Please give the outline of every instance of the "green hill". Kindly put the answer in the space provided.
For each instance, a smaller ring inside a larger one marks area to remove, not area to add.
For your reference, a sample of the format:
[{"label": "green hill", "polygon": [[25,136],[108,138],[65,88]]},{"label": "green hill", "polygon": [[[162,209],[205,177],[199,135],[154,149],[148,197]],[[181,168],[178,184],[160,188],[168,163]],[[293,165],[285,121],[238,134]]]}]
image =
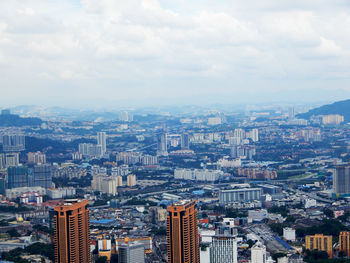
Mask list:
[{"label": "green hill", "polygon": [[18,115],[10,114],[1,114],[0,117],[0,126],[6,127],[13,126],[37,126],[42,124],[42,120],[39,118],[30,117],[28,118],[23,118]]},{"label": "green hill", "polygon": [[350,100],[343,100],[345,101],[340,101],[330,104],[324,105],[320,107],[312,109],[309,111],[305,113],[299,114],[296,116],[299,118],[306,119],[310,119],[311,116],[316,115],[317,115],[339,114],[344,116],[344,121],[346,122],[350,122]]}]

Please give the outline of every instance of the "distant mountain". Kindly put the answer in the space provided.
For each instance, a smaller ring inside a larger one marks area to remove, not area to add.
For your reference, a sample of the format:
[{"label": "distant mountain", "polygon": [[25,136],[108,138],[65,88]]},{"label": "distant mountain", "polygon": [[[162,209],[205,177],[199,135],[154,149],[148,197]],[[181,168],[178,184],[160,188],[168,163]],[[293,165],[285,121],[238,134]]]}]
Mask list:
[{"label": "distant mountain", "polygon": [[317,115],[339,114],[344,116],[344,121],[346,122],[350,122],[350,100],[343,100],[345,101],[340,101],[330,104],[324,105],[320,107],[312,109],[309,111],[305,113],[299,114],[296,116],[299,118],[306,119],[310,119],[311,116],[316,115]]},{"label": "distant mountain", "polygon": [[44,120],[64,120],[85,121],[96,121],[101,122],[117,120],[119,119],[119,111],[113,112],[101,111],[87,110],[71,109],[59,107],[49,107],[30,105],[21,105],[23,106],[18,106],[11,108],[11,112],[18,114],[22,116],[30,117],[34,117],[38,116]]},{"label": "distant mountain", "polygon": [[13,126],[37,126],[42,124],[42,120],[39,118],[31,117],[25,118],[18,116],[20,115],[8,114],[1,114],[0,117],[0,126],[6,127]]}]

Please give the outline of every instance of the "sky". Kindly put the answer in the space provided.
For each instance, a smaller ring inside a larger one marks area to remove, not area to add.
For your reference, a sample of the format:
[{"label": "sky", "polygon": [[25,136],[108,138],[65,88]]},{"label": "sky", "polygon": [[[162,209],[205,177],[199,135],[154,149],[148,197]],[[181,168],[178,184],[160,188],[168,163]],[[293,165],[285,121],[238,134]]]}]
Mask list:
[{"label": "sky", "polygon": [[134,0],[13,0],[0,2],[0,108],[22,104],[50,105],[72,107],[110,107],[118,105],[199,104],[224,103],[312,102],[341,100],[350,98],[350,2],[345,0]]}]

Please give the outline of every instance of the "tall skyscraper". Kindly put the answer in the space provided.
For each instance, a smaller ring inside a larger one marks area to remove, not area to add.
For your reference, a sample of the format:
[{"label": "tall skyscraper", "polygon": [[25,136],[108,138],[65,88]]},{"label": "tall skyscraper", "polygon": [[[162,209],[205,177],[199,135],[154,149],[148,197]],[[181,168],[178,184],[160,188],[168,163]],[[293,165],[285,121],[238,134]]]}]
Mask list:
[{"label": "tall skyscraper", "polygon": [[336,169],[335,173],[333,177],[333,185],[334,193],[337,194],[349,194],[350,192],[350,166],[337,166]]},{"label": "tall skyscraper", "polygon": [[245,131],[243,129],[239,128],[238,128],[234,130],[234,137],[240,138],[239,139],[239,141],[241,141],[245,139]]},{"label": "tall skyscraper", "polygon": [[212,238],[212,242],[210,248],[210,263],[237,263],[237,242],[234,236],[227,236],[221,235],[223,236],[213,236]]},{"label": "tall skyscraper", "polygon": [[267,261],[266,251],[266,247],[260,243],[258,241],[251,249],[251,263],[266,263]]},{"label": "tall skyscraper", "polygon": [[40,151],[36,152],[30,152],[27,154],[28,158],[28,163],[35,164],[42,164],[46,163],[46,155],[45,153],[41,153]]},{"label": "tall skyscraper", "polygon": [[3,151],[6,152],[19,152],[25,150],[25,136],[23,135],[4,135],[3,138]]},{"label": "tall skyscraper", "polygon": [[199,242],[198,237],[197,216],[196,201],[191,201],[185,200],[175,203],[167,208],[168,212],[167,221],[167,231],[168,253],[168,263],[200,263],[199,254]]},{"label": "tall skyscraper", "polygon": [[347,257],[350,257],[350,232],[346,231],[341,231],[339,237],[339,251],[343,251]]},{"label": "tall skyscraper", "polygon": [[12,166],[7,169],[7,175],[8,173],[7,180],[7,187],[8,189],[22,187],[26,187],[28,186],[29,178],[29,174],[30,170],[25,166],[15,166],[17,167]]},{"label": "tall skyscraper", "polygon": [[190,146],[190,141],[189,134],[185,133],[184,132],[181,136],[181,149],[184,150],[188,150]]},{"label": "tall skyscraper", "polygon": [[105,154],[107,150],[106,147],[106,132],[98,132],[97,137],[97,145],[100,145],[102,149],[102,154]]},{"label": "tall skyscraper", "polygon": [[295,111],[294,107],[289,107],[288,110],[288,118],[289,120],[293,120],[295,117]]},{"label": "tall skyscraper", "polygon": [[157,135],[157,156],[168,156],[167,147],[167,134],[165,132],[161,132],[161,133]]},{"label": "tall skyscraper", "polygon": [[325,235],[321,234],[317,234],[315,235],[307,235],[305,238],[305,246],[307,250],[313,250],[324,251],[328,253],[329,258],[332,258],[333,254],[333,249],[332,236]]},{"label": "tall skyscraper", "polygon": [[30,182],[30,186],[40,186],[44,188],[50,188],[52,184],[52,172],[51,165],[47,164],[44,164],[40,165],[35,165],[33,168],[32,178],[32,182]]},{"label": "tall skyscraper", "polygon": [[254,130],[253,128],[250,132],[250,138],[251,138],[253,142],[258,142],[259,140],[259,130],[255,128]]},{"label": "tall skyscraper", "polygon": [[124,244],[122,244],[118,246],[118,263],[144,263],[145,261],[145,249],[144,244],[136,242],[127,242]]},{"label": "tall skyscraper", "polygon": [[5,154],[0,154],[0,170],[4,170],[6,167],[6,161]]},{"label": "tall skyscraper", "polygon": [[127,177],[127,186],[130,187],[134,187],[136,184],[136,175],[132,174],[129,174]]},{"label": "tall skyscraper", "polygon": [[131,122],[133,121],[133,116],[130,112],[126,111],[121,111],[119,117],[119,119],[120,121]]},{"label": "tall skyscraper", "polygon": [[72,262],[79,263],[90,263],[90,247],[89,224],[89,211],[86,207],[88,200],[79,200],[75,199],[73,200],[67,200],[63,203],[58,205],[54,208],[55,214],[54,213],[55,237],[55,262],[64,263],[68,263]]}]

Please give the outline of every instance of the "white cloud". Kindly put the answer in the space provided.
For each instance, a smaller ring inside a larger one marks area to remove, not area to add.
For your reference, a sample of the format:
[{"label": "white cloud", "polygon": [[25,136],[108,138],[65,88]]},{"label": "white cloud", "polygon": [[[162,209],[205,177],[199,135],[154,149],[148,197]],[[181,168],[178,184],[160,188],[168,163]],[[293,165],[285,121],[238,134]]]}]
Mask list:
[{"label": "white cloud", "polygon": [[321,42],[317,50],[321,55],[328,56],[337,56],[342,54],[343,53],[341,47],[336,44],[333,40],[326,39],[322,37],[321,36],[320,41]]},{"label": "white cloud", "polygon": [[[35,91],[50,90],[49,94],[60,94],[61,80],[70,81],[71,91],[87,99],[94,99],[94,86],[109,98],[113,96],[127,98],[142,96],[142,85],[148,86],[148,92],[166,97],[193,89],[197,91],[205,85],[207,94],[218,92],[217,82],[221,90],[234,94],[243,94],[247,89],[259,91],[263,87],[268,93],[285,86],[297,79],[303,80],[295,92],[307,87],[316,88],[319,83],[313,81],[316,77],[323,78],[330,75],[343,81],[341,88],[346,85],[344,75],[350,65],[350,24],[349,7],[345,1],[295,1],[289,0],[282,3],[270,0],[260,1],[256,0],[242,1],[235,0],[211,1],[130,0],[126,1],[104,0],[73,0],[47,1],[43,0],[23,1],[0,1],[0,76],[7,76],[0,81],[0,86],[10,86],[20,93],[24,86],[16,84],[19,76],[33,92],[29,96],[36,97]],[[11,99],[11,92],[6,98],[6,92],[3,99]],[[83,85],[86,92],[80,92]]]}]

